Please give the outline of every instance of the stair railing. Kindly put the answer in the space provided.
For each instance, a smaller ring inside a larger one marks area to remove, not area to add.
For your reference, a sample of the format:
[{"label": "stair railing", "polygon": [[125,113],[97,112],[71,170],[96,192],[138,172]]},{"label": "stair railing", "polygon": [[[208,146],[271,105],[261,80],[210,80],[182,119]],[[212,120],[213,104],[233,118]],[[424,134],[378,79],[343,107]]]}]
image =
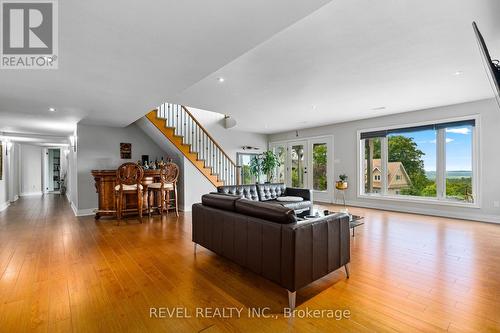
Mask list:
[{"label": "stair railing", "polygon": [[175,135],[182,137],[184,144],[190,145],[190,152],[198,154],[198,160],[204,161],[205,167],[212,168],[212,174],[216,175],[218,179],[226,185],[235,185],[240,183],[239,169],[229,156],[223,150],[216,141],[190,112],[184,106],[170,103],[164,103],[157,108],[157,117],[161,119],[165,119],[166,127],[174,128]]}]

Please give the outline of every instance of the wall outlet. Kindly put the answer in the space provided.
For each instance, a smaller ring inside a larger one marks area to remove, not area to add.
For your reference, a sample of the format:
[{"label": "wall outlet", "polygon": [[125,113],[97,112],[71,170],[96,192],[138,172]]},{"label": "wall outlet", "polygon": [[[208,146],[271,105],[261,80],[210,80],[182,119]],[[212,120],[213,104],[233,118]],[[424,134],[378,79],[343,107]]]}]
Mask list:
[{"label": "wall outlet", "polygon": [[493,206],[496,208],[500,208],[500,201],[493,201]]}]

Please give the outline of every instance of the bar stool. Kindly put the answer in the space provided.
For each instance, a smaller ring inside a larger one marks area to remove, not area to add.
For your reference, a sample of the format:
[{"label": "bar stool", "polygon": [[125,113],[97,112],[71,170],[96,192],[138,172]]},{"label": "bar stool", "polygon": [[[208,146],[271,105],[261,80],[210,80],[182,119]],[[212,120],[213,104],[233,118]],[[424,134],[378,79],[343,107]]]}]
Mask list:
[{"label": "bar stool", "polygon": [[[162,206],[157,207],[160,211],[161,215],[165,209],[167,212],[167,216],[170,208],[175,208],[177,218],[179,216],[178,211],[177,188],[177,181],[179,174],[179,168],[176,164],[171,162],[167,162],[160,170],[160,182],[154,183],[148,185],[148,211],[151,216],[151,210],[154,208],[151,202],[151,194],[153,194],[153,202],[154,200],[154,194],[159,193],[160,197],[160,205]],[[175,197],[171,198],[171,193],[172,191]]]},{"label": "bar stool", "polygon": [[115,187],[116,209],[116,213],[119,225],[121,219],[122,219],[124,208],[124,198],[128,195],[136,194],[137,206],[140,222],[142,223],[143,192],[143,187],[141,183],[144,173],[143,168],[137,164],[129,162],[123,164],[117,169],[116,176],[117,185]]}]

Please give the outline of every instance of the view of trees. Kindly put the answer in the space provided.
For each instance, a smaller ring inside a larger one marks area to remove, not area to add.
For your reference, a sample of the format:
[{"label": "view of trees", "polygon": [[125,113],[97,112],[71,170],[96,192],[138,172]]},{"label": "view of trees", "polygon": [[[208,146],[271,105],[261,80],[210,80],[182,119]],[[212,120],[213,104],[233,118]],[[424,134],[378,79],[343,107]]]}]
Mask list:
[{"label": "view of trees", "polygon": [[[424,159],[425,153],[419,149],[417,144],[412,137],[400,135],[388,136],[388,162],[401,162],[403,165],[411,181],[410,186],[402,189],[399,194],[406,195],[432,197],[436,197],[436,185],[435,180],[428,177],[424,168]],[[455,178],[447,177],[446,182],[446,197],[453,198],[460,200],[471,200],[472,188],[472,182],[471,177],[463,177]],[[380,140],[376,140],[374,146],[374,159],[381,159],[381,149]]]},{"label": "view of trees", "polygon": [[314,144],[313,147],[313,189],[316,190],[323,191],[327,190],[327,144]]}]

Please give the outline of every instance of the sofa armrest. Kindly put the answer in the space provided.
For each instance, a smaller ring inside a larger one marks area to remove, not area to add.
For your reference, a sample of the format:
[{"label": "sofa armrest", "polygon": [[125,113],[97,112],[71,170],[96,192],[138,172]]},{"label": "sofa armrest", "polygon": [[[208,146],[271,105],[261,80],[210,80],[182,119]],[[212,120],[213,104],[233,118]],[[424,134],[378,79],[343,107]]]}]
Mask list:
[{"label": "sofa armrest", "polygon": [[299,188],[287,187],[285,193],[286,196],[296,196],[301,197],[305,200],[313,201],[313,197],[312,190],[303,188]]},{"label": "sofa armrest", "polygon": [[340,268],[350,262],[350,246],[349,217],[344,214],[334,214],[320,218],[303,221],[287,225],[282,225],[282,265],[281,270],[282,286],[293,292],[322,277]]}]

